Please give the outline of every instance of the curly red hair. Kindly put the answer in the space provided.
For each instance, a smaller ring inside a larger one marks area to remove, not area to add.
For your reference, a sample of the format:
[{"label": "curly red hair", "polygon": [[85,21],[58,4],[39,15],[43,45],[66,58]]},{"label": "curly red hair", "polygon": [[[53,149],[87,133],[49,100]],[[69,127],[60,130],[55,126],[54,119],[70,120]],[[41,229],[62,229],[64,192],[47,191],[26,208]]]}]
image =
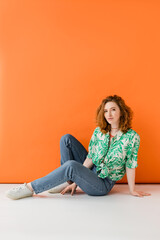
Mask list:
[{"label": "curly red hair", "polygon": [[100,105],[97,109],[96,114],[96,124],[99,128],[100,127],[102,133],[106,134],[107,132],[111,130],[111,126],[106,120],[104,116],[104,107],[107,102],[114,102],[119,106],[121,114],[120,118],[119,127],[122,132],[125,133],[131,128],[132,128],[131,124],[133,117],[133,112],[131,108],[125,104],[125,102],[121,97],[117,95],[112,95],[114,96],[109,96],[102,100],[101,104]]}]

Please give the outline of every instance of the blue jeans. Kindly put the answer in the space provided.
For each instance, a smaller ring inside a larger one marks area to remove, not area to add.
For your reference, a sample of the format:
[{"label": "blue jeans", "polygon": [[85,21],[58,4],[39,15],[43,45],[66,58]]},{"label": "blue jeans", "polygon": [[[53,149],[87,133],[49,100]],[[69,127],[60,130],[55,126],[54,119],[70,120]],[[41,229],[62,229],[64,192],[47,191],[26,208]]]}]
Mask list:
[{"label": "blue jeans", "polygon": [[113,187],[116,181],[111,180],[107,177],[103,179],[97,176],[96,167],[94,163],[91,169],[84,166],[83,163],[85,160],[88,153],[86,149],[83,146],[75,137],[70,134],[66,134],[61,137],[60,144],[61,166],[57,168],[47,175],[41,178],[35,180],[30,183],[35,193],[37,194],[50,189],[56,186],[68,181],[75,182],[83,191],[89,195],[96,196],[101,196],[105,195],[109,193]]}]

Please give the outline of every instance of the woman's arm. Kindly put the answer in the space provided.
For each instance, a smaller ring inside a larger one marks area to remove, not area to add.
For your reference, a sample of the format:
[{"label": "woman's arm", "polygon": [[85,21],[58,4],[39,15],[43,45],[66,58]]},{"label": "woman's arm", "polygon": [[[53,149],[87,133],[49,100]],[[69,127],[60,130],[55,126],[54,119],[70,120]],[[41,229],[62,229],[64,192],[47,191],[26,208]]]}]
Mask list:
[{"label": "woman's arm", "polygon": [[134,190],[135,186],[135,168],[130,168],[126,167],[126,172],[129,188],[131,195]]},{"label": "woman's arm", "polygon": [[86,158],[84,162],[83,163],[84,166],[90,169],[93,165],[92,159]]},{"label": "woman's arm", "polygon": [[150,193],[146,193],[141,191],[136,191],[135,188],[135,168],[130,168],[126,167],[126,171],[128,183],[130,192],[131,195],[141,197],[145,196],[149,196],[151,195]]}]

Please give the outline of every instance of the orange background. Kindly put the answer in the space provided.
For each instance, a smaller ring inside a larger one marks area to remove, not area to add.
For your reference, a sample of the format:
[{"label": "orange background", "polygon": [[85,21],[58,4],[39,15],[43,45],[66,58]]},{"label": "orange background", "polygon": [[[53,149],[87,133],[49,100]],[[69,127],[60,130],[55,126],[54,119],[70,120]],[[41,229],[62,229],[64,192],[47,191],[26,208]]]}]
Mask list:
[{"label": "orange background", "polygon": [[[159,30],[160,22],[160,2],[152,0],[148,1],[132,0],[128,1],[72,0],[0,0],[0,7],[0,144],[0,183],[21,183],[31,181],[44,176],[60,166],[60,139],[62,135],[69,133],[76,137],[84,146],[88,150],[89,141],[96,126],[95,121],[95,113],[103,98],[115,94],[120,95],[134,111],[133,128],[141,137],[141,141],[138,156],[138,167],[136,171],[136,183],[160,183],[159,127],[160,110],[159,105],[159,78],[160,34]],[[120,182],[127,182],[126,174]]]}]

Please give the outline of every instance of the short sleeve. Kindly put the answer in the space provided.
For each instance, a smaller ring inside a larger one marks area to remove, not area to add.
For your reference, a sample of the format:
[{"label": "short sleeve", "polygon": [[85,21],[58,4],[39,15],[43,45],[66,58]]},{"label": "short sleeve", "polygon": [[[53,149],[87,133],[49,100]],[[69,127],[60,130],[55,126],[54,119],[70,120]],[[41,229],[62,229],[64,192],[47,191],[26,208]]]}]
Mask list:
[{"label": "short sleeve", "polygon": [[138,152],[140,143],[140,137],[136,132],[132,138],[129,143],[128,151],[127,152],[126,167],[131,168],[136,168],[138,166],[137,161]]},{"label": "short sleeve", "polygon": [[86,157],[87,158],[92,159],[93,157],[93,146],[95,142],[96,138],[96,129],[98,128],[96,128],[93,133],[91,138],[90,141],[88,148],[88,153]]}]

